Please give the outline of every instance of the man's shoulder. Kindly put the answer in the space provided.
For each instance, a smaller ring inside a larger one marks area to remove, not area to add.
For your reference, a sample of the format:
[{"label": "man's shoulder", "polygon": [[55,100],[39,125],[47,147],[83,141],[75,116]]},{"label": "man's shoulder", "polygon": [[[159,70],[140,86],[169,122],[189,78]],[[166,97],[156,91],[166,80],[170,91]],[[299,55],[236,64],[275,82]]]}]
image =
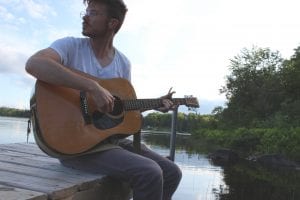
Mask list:
[{"label": "man's shoulder", "polygon": [[115,48],[117,54],[120,59],[121,57],[121,60],[126,61],[124,62],[130,63],[130,62],[127,56],[123,53],[117,49]]},{"label": "man's shoulder", "polygon": [[70,36],[66,36],[68,37],[65,37],[58,39],[53,43],[56,44],[62,44],[67,45],[65,44],[74,45],[80,45],[80,46],[88,43],[88,38],[83,38]]},{"label": "man's shoulder", "polygon": [[60,39],[58,39],[58,41],[67,42],[74,43],[83,44],[81,43],[86,43],[90,40],[88,38],[76,37],[70,36],[66,36],[68,37],[64,37]]}]

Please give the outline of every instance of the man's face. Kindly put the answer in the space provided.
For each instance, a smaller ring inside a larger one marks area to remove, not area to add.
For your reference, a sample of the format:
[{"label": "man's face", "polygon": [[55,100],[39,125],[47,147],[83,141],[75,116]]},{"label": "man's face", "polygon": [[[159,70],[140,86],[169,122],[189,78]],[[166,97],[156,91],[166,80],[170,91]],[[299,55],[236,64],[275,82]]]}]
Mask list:
[{"label": "man's face", "polygon": [[109,30],[109,26],[108,26],[110,18],[108,16],[106,6],[102,4],[91,2],[86,9],[86,13],[85,14],[82,18],[83,19],[82,28],[82,34],[85,36],[92,37],[90,38],[100,37],[104,36]]}]

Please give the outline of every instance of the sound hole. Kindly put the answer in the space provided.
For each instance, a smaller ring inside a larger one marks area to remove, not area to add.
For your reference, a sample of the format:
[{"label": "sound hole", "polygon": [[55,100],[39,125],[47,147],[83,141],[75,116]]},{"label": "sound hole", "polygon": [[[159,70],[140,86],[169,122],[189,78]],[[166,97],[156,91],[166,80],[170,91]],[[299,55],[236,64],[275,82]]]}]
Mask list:
[{"label": "sound hole", "polygon": [[123,103],[122,102],[118,97],[115,97],[114,106],[114,108],[112,112],[108,113],[103,113],[99,111],[95,111],[93,114],[92,119],[93,117],[93,124],[94,124],[96,128],[103,130],[107,129],[112,128],[118,125],[123,121],[124,115]]},{"label": "sound hole", "polygon": [[108,114],[114,116],[118,116],[122,114],[123,114],[124,110],[123,104],[121,99],[115,96],[114,95],[115,99],[114,104],[114,108],[112,112],[111,112]]}]

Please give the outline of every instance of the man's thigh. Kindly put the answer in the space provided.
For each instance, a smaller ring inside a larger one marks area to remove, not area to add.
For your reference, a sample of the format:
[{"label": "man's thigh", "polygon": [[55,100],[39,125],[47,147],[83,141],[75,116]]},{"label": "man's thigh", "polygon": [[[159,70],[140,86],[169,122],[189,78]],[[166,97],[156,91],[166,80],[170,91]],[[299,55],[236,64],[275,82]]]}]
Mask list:
[{"label": "man's thigh", "polygon": [[96,173],[108,175],[113,177],[120,178],[124,180],[128,180],[134,173],[137,173],[146,168],[152,165],[156,165],[155,162],[143,156],[127,150],[122,148],[115,148],[117,149],[112,149],[101,152],[94,153],[76,157],[75,158],[71,158],[60,160],[63,165],[69,167],[80,170],[87,171],[92,173]]}]

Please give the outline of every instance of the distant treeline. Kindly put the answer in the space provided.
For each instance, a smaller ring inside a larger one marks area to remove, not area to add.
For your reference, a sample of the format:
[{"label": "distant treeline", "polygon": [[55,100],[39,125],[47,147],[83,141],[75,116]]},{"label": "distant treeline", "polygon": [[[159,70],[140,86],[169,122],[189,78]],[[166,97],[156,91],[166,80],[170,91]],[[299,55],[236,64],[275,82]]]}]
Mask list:
[{"label": "distant treeline", "polygon": [[[281,57],[278,51],[274,52],[269,49],[255,48],[251,49],[243,49],[240,54],[231,59],[230,71],[225,84],[219,91],[226,95],[227,101],[225,107],[216,107],[210,115],[202,115],[193,113],[187,114],[179,113],[178,117],[177,130],[181,132],[190,132],[195,141],[204,141],[237,150],[245,155],[253,154],[272,153],[283,154],[291,158],[300,162],[300,47],[295,49],[295,53],[290,59],[286,60]],[[171,121],[171,114],[149,113],[144,120],[144,128],[157,129],[170,129]]]},{"label": "distant treeline", "polygon": [[29,118],[30,116],[30,110],[23,109],[19,109],[6,107],[0,107],[0,116],[14,117]]}]

